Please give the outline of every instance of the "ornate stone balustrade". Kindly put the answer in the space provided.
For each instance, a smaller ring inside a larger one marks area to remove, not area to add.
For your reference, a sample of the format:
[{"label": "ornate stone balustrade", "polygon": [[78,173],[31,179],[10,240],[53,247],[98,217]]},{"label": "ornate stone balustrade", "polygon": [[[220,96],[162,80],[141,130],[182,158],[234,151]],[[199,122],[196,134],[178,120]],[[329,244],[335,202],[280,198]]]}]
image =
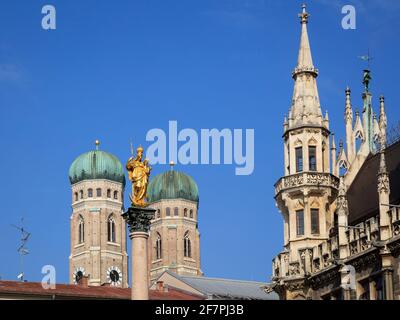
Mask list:
[{"label": "ornate stone balustrade", "polygon": [[331,174],[327,173],[309,172],[305,172],[283,177],[275,184],[275,195],[279,194],[283,190],[284,190],[306,186],[325,187],[332,187],[338,190],[339,186],[339,179],[335,176]]}]

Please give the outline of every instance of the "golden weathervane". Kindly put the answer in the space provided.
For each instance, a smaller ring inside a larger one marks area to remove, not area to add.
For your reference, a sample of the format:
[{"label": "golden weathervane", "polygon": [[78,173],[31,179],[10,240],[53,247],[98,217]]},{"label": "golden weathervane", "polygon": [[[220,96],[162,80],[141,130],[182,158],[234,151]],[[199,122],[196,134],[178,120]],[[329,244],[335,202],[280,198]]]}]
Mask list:
[{"label": "golden weathervane", "polygon": [[145,207],[149,204],[146,203],[147,197],[147,188],[149,181],[150,173],[152,168],[148,165],[148,160],[146,159],[142,161],[144,149],[140,146],[137,150],[136,158],[133,154],[133,147],[131,146],[132,157],[130,157],[126,165],[127,170],[129,179],[132,183],[132,192],[130,196],[131,201],[133,206],[141,207]]}]

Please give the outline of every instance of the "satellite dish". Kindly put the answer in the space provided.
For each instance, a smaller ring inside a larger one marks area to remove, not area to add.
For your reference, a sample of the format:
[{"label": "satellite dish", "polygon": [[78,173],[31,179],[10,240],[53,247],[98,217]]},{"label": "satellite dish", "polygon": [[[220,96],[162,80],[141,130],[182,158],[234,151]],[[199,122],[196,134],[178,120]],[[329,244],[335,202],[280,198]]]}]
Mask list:
[{"label": "satellite dish", "polygon": [[24,274],[24,273],[21,273],[16,277],[21,280],[22,278],[23,280]]}]

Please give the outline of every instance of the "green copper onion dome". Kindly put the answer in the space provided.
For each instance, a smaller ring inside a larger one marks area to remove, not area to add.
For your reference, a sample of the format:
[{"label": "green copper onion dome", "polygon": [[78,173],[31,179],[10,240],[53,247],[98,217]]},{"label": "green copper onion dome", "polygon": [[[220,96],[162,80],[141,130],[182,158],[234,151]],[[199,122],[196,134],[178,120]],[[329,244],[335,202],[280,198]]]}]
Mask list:
[{"label": "green copper onion dome", "polygon": [[181,172],[171,170],[156,176],[149,183],[147,192],[148,196],[148,201],[153,202],[158,201],[164,199],[183,199],[198,202],[199,200],[198,187],[194,180],[189,176]]},{"label": "green copper onion dome", "polygon": [[[106,179],[124,184],[125,186],[125,176],[123,167],[118,158],[111,154],[100,150],[93,150],[85,153],[76,158],[73,162],[69,170],[69,178],[72,185],[83,180]],[[95,143],[98,147],[98,142]]]}]

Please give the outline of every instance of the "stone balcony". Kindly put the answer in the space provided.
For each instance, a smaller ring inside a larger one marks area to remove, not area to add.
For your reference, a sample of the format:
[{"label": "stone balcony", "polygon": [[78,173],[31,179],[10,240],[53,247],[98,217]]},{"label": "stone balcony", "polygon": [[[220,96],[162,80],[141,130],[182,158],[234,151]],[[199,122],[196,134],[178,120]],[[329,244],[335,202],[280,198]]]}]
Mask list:
[{"label": "stone balcony", "polygon": [[302,187],[330,187],[338,190],[339,186],[339,178],[329,173],[311,172],[303,172],[292,175],[283,177],[275,184],[275,197],[281,192],[286,190],[291,189]]}]

